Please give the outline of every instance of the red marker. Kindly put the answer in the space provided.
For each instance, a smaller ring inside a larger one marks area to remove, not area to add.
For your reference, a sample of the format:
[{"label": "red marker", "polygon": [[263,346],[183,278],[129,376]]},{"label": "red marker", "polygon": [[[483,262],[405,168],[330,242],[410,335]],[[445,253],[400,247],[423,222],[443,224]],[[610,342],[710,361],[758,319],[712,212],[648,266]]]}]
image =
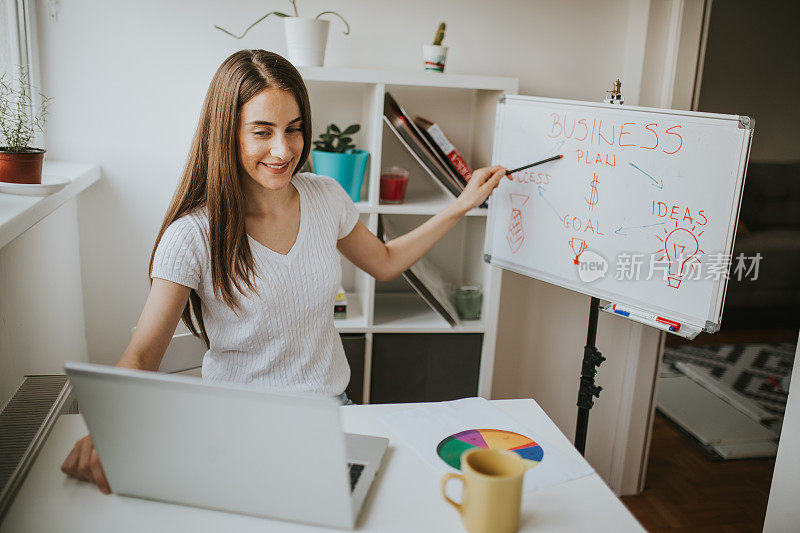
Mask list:
[{"label": "red marker", "polygon": [[657,315],[656,320],[656,321],[670,326],[675,329],[674,330],[674,331],[678,331],[680,329],[681,325],[680,323],[675,321],[658,316]]},{"label": "red marker", "polygon": [[662,324],[670,331],[675,332],[679,330],[681,326],[680,323],[663,317],[640,311],[623,309],[614,304],[611,309],[613,313],[623,316],[635,319],[639,319],[639,321],[650,321],[652,326],[655,323]]}]

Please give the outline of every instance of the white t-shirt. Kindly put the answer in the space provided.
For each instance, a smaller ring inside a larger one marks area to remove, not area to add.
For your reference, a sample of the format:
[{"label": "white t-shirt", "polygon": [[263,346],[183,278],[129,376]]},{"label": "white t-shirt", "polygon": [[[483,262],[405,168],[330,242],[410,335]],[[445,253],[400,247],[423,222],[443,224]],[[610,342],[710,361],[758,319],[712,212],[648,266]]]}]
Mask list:
[{"label": "white t-shirt", "polygon": [[256,270],[255,286],[257,293],[248,292],[243,295],[234,289],[241,306],[237,313],[215,296],[212,285],[207,211],[201,208],[174,221],[166,230],[155,252],[151,277],[164,279],[195,289],[202,300],[202,315],[211,346],[203,358],[202,377],[209,380],[259,383],[267,387],[290,391],[315,392],[331,395],[341,394],[349,383],[350,371],[333,318],[334,301],[341,279],[341,264],[336,242],[352,231],[358,219],[357,209],[350,198],[336,181],[328,177],[302,173],[294,176],[292,181],[300,196],[300,229],[292,249],[285,255],[275,252],[248,236]]}]

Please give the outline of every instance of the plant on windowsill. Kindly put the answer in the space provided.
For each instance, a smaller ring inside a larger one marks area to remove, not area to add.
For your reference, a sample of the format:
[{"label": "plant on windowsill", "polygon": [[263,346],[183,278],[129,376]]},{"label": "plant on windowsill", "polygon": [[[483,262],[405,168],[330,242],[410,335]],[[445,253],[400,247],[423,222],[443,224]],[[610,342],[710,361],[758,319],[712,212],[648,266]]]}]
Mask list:
[{"label": "plant on windowsill", "polygon": [[48,103],[51,99],[41,95],[41,102],[36,109],[32,99],[33,89],[26,71],[21,68],[16,82],[4,74],[0,76],[0,181],[4,182],[26,184],[41,184],[43,161],[45,150],[30,146],[37,131],[42,132],[46,121]]},{"label": "plant on windowsill", "polygon": [[359,202],[364,175],[369,157],[369,152],[356,149],[350,136],[358,132],[361,127],[357,124],[353,124],[342,130],[335,124],[330,124],[314,143],[315,148],[312,152],[315,173],[330,176],[337,180],[354,202]]},{"label": "plant on windowsill", "polygon": [[287,58],[294,66],[323,66],[325,51],[330,21],[320,19],[320,17],[327,14],[334,15],[341,19],[345,25],[344,35],[350,34],[350,27],[347,21],[339,14],[333,11],[324,11],[312,18],[300,17],[296,5],[296,0],[289,0],[295,15],[277,11],[267,13],[248,26],[241,35],[237,35],[217,25],[213,27],[237,39],[241,39],[256,25],[271,15],[275,15],[284,19],[285,34],[287,49]]}]

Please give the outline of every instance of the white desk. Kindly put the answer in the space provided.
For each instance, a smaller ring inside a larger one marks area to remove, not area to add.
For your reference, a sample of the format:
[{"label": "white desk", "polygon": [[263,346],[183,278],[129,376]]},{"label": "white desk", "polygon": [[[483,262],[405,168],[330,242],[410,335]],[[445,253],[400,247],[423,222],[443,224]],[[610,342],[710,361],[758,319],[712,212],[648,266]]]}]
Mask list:
[{"label": "white desk", "polygon": [[[60,470],[60,465],[77,439],[87,433],[80,415],[64,415],[58,421],[0,527],[0,533],[101,532],[184,531],[217,533],[222,532],[322,532],[323,528],[112,495],[102,495],[93,485],[66,477]],[[383,414],[407,408],[408,404],[342,407],[344,431],[385,436],[392,440],[382,466],[367,498],[356,528],[363,531],[425,532],[464,532],[459,515],[440,496],[440,475],[408,448],[397,442],[378,418]],[[588,476],[542,490],[524,493],[520,530],[541,532],[616,531],[645,531],[595,472]],[[583,460],[574,448],[533,400],[499,400],[492,403],[541,435],[547,432],[550,443]]]}]

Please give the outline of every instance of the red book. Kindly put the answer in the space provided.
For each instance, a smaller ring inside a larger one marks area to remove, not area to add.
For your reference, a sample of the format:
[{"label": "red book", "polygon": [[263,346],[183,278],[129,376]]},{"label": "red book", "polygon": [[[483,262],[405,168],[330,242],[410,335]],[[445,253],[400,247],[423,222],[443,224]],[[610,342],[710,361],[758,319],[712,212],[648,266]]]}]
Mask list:
[{"label": "red book", "polygon": [[455,171],[460,175],[464,182],[468,182],[471,177],[472,172],[469,166],[458,152],[455,147],[445,135],[439,125],[417,115],[414,120],[421,129],[426,132],[452,166]]},{"label": "red book", "polygon": [[387,91],[384,101],[384,119],[386,123],[409,151],[413,152],[433,179],[448,193],[457,198],[465,188],[465,182],[427,132],[418,126],[411,118],[398,104]]}]

